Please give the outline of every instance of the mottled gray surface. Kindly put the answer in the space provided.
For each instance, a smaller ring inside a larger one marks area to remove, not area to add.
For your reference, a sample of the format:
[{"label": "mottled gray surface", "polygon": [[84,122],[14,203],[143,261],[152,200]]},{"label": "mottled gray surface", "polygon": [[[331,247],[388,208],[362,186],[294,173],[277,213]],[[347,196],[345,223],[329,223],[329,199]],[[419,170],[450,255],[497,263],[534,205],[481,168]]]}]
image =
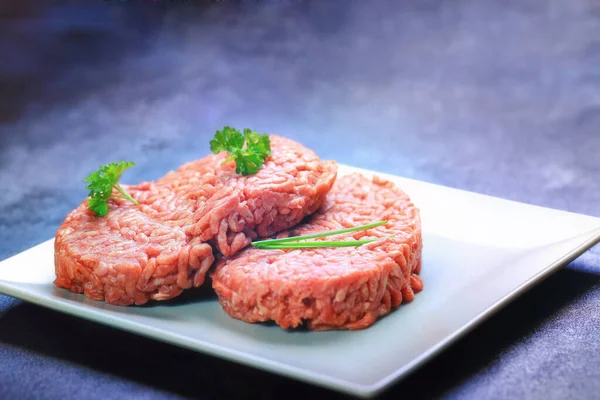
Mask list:
[{"label": "mottled gray surface", "polygon": [[[529,203],[600,216],[600,3],[594,0],[430,1],[336,1],[242,2],[226,5],[133,5],[120,2],[43,2],[28,0],[0,6],[0,260],[52,237],[63,218],[86,195],[81,179],[100,163],[132,158],[139,165],[125,175],[128,182],[157,178],[183,162],[206,155],[213,131],[227,124],[278,133],[300,141],[327,158],[358,166]],[[337,396],[326,391],[103,327],[0,296],[0,398],[156,398],[245,396],[258,393],[265,398],[287,398],[289,392],[307,396]],[[395,399],[408,392],[420,397],[565,399],[596,398],[600,392],[600,251],[596,247],[511,305],[385,395]]]}]

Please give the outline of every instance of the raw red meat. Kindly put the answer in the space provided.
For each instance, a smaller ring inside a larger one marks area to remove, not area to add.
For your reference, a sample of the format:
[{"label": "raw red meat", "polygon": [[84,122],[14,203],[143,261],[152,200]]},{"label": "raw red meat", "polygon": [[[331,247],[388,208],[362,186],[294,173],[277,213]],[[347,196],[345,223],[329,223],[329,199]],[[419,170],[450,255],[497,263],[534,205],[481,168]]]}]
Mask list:
[{"label": "raw red meat", "polygon": [[118,305],[144,304],[149,300],[166,300],[177,296],[185,289],[202,285],[206,273],[214,260],[212,244],[224,255],[233,255],[258,236],[267,236],[295,225],[304,217],[318,209],[336,177],[337,167],[334,162],[323,162],[310,150],[291,140],[272,135],[271,139],[272,155],[257,174],[244,177],[235,173],[235,162],[222,165],[227,154],[210,155],[200,160],[186,164],[155,182],[146,182],[135,185],[123,185],[140,204],[136,205],[121,199],[109,200],[110,211],[106,217],[96,217],[87,207],[86,201],[68,215],[55,235],[55,255],[56,285],[85,295],[90,298]]},{"label": "raw red meat", "polygon": [[359,174],[352,174],[337,179],[320,210],[305,223],[278,236],[298,236],[362,225],[381,220],[389,220],[386,225],[369,230],[313,240],[338,240],[380,238],[384,239],[358,247],[276,250],[246,249],[235,256],[221,259],[212,275],[213,285],[226,312],[233,317],[248,322],[255,322],[273,320],[283,328],[293,328],[303,325],[316,330],[341,329],[360,329],[368,327],[381,317],[400,305],[402,301],[411,301],[424,285],[418,275],[421,264],[422,240],[420,214],[407,195],[391,183],[377,178],[370,180]]}]

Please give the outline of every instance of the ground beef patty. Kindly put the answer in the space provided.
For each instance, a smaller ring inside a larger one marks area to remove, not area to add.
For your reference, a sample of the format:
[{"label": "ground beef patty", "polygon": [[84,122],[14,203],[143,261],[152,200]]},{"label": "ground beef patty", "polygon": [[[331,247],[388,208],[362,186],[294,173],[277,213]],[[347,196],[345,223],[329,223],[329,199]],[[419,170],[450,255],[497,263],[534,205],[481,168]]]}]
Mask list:
[{"label": "ground beef patty", "polygon": [[224,255],[233,255],[258,236],[267,236],[295,225],[318,208],[335,180],[337,169],[336,163],[321,161],[315,153],[293,141],[276,136],[271,136],[272,155],[257,174],[244,177],[235,173],[235,162],[221,165],[227,154],[212,155],[184,165],[155,182],[146,182],[135,185],[123,185],[140,204],[136,205],[121,199],[110,199],[108,216],[99,218],[87,209],[87,200],[69,214],[57,232],[55,240],[55,257],[56,285],[85,295],[90,298],[118,305],[144,304],[149,300],[166,300],[177,296],[185,289],[202,285],[206,272],[214,260],[212,244]]},{"label": "ground beef patty", "polygon": [[302,235],[362,225],[379,220],[389,220],[386,225],[369,230],[314,240],[338,240],[380,238],[385,239],[358,247],[282,250],[263,250],[248,248],[236,255],[220,260],[212,276],[213,285],[226,312],[233,317],[249,322],[273,320],[283,328],[295,328],[302,324],[316,330],[341,329],[360,329],[368,327],[381,317],[400,305],[402,301],[411,301],[424,285],[417,275],[420,271],[422,242],[419,211],[411,202],[408,196],[391,183],[377,178],[370,180],[358,174],[351,174],[337,179],[320,210],[306,222],[278,237]]}]

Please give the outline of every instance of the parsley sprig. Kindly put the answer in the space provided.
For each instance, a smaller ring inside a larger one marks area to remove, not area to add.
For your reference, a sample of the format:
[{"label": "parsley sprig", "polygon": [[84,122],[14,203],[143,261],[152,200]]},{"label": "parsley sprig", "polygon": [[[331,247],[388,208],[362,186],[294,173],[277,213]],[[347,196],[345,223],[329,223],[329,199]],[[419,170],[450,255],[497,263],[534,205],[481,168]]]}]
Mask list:
[{"label": "parsley sprig", "polygon": [[244,176],[255,174],[263,165],[266,158],[271,155],[270,140],[268,134],[260,134],[253,130],[245,128],[242,135],[239,131],[226,125],[222,130],[216,132],[213,139],[210,142],[210,148],[213,153],[217,154],[222,151],[226,151],[229,155],[223,163],[235,160],[236,166],[236,173],[240,174]]},{"label": "parsley sprig", "polygon": [[292,237],[259,241],[250,244],[259,249],[271,250],[274,249],[287,249],[310,248],[341,247],[347,247],[358,246],[376,241],[381,239],[350,240],[348,241],[308,241],[308,239],[331,236],[374,228],[385,224],[389,221],[383,220],[368,224],[354,227],[314,234]]},{"label": "parsley sprig", "polygon": [[[124,199],[128,200],[137,205],[139,203],[126,192],[118,183],[124,171],[134,166],[135,162],[125,161],[121,161],[108,164],[104,166],[100,165],[100,168],[85,178],[84,181],[89,183],[86,187],[89,191],[88,207],[98,216],[103,217],[107,215],[108,211],[108,205],[107,200],[112,197]],[[117,195],[113,194],[113,188],[121,194]]]}]

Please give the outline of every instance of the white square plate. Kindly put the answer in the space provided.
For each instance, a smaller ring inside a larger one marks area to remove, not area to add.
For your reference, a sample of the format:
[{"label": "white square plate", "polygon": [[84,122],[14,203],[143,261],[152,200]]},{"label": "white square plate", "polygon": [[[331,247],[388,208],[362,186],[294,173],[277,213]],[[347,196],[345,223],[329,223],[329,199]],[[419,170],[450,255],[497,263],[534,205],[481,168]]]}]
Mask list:
[{"label": "white square plate", "polygon": [[[243,323],[227,316],[216,300],[192,296],[189,300],[146,307],[115,307],[54,287],[53,239],[41,244],[0,263],[0,292],[59,311],[163,341],[362,397],[373,396],[423,363],[531,286],[578,256],[600,240],[600,219],[533,206],[382,174],[377,174],[393,181],[407,193],[421,210],[424,235],[422,277],[425,287],[412,303],[404,305],[364,331],[286,332],[275,326]],[[374,172],[342,166],[339,175],[357,170],[368,176]]]}]

